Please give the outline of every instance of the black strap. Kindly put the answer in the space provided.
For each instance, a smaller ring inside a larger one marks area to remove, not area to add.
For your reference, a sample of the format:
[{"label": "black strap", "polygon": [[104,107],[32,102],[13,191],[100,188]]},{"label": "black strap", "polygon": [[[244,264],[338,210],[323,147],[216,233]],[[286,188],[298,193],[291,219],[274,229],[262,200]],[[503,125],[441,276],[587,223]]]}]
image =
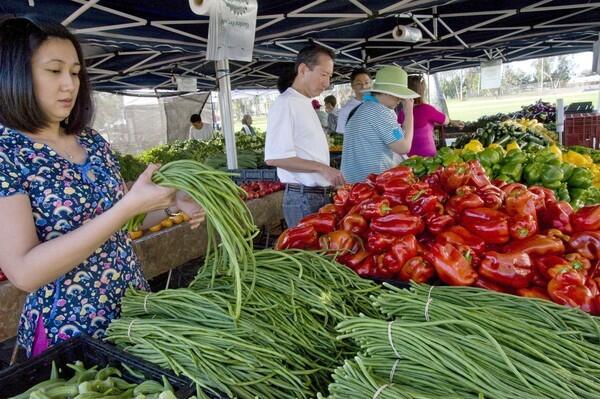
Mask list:
[{"label": "black strap", "polygon": [[353,108],[350,112],[348,117],[346,121],[346,126],[352,117],[356,112],[358,109],[363,103],[361,102],[360,104]]}]

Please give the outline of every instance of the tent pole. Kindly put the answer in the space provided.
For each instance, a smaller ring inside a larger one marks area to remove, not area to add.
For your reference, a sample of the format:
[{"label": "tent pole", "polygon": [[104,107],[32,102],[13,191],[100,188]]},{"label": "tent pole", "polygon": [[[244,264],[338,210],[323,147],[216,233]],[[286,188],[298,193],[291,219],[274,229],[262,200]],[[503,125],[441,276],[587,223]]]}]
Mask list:
[{"label": "tent pole", "polygon": [[222,123],[225,141],[225,145],[227,158],[227,165],[228,169],[237,169],[238,165],[237,158],[235,138],[233,127],[233,119],[231,109],[231,87],[230,80],[229,63],[227,59],[223,60],[219,60],[215,62],[217,79],[219,83],[219,102],[221,113]]}]

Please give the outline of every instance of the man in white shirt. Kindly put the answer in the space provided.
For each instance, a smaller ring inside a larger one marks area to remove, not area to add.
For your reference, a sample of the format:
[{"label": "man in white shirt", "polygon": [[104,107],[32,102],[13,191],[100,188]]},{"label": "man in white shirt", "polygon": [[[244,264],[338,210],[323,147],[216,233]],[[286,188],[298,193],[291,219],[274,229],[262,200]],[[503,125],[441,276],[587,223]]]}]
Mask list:
[{"label": "man in white shirt", "polygon": [[339,110],[336,128],[336,133],[344,134],[346,125],[350,112],[355,108],[362,103],[363,91],[367,90],[371,87],[372,81],[369,72],[364,68],[357,68],[352,71],[350,78],[351,86],[355,96],[352,98]]},{"label": "man in white shirt", "polygon": [[213,136],[213,131],[212,127],[203,123],[200,114],[193,114],[190,118],[190,122],[192,126],[190,126],[189,133],[189,139],[195,139],[201,141],[209,140]]},{"label": "man in white shirt", "polygon": [[287,88],[276,100],[271,107],[268,114],[265,150],[265,161],[268,165],[276,166],[279,179],[286,184],[283,205],[283,211],[288,227],[296,226],[303,217],[314,212],[331,201],[333,187],[343,184],[344,180],[340,171],[329,166],[329,151],[326,136],[321,126],[319,119],[312,106],[310,99],[317,96],[329,87],[331,77],[333,73],[334,54],[330,49],[313,44],[302,49],[297,56],[295,66],[295,77],[291,87]]}]

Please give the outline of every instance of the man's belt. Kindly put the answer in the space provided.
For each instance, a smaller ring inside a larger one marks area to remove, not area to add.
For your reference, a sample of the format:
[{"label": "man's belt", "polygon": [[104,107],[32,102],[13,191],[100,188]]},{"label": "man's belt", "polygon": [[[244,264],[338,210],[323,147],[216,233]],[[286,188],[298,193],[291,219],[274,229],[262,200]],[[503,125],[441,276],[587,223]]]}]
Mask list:
[{"label": "man's belt", "polygon": [[286,190],[288,191],[304,193],[312,193],[317,194],[330,195],[334,191],[332,186],[325,187],[317,186],[306,186],[299,184],[286,184]]}]

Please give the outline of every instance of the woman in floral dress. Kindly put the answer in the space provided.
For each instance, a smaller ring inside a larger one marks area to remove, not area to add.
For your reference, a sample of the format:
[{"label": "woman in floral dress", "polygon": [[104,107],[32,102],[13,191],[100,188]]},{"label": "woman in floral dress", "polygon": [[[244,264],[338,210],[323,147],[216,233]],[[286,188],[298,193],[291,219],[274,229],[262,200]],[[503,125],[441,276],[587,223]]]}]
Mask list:
[{"label": "woman in floral dress", "polygon": [[148,213],[144,226],[155,224],[168,213],[182,209],[191,216],[192,227],[198,227],[204,216],[201,208],[180,192],[153,184],[150,178],[159,165],[150,165],[128,192],[119,172],[119,165],[107,142],[96,132],[88,128],[93,111],[90,88],[81,48],[74,36],[62,25],[41,25],[23,18],[5,20],[0,26],[0,184],[0,264],[8,279],[18,288],[29,292],[20,319],[18,342],[27,352],[28,356],[37,355],[50,346],[80,334],[101,336],[112,319],[119,317],[120,301],[128,286],[149,289],[130,241],[122,227],[129,218],[140,213]]}]

